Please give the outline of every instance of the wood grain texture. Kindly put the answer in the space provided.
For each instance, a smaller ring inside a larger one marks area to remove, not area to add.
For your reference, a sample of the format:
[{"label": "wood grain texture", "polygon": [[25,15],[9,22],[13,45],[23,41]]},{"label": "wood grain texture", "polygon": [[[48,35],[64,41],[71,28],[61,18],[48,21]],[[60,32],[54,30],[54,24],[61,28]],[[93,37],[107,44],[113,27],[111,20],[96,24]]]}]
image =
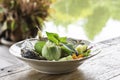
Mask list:
[{"label": "wood grain texture", "polygon": [[[120,80],[120,37],[113,39],[99,43],[97,43],[101,45],[98,45],[102,48],[102,52],[99,54],[91,58],[86,61],[80,66],[79,67],[76,71],[70,73],[62,74],[52,75],[48,74],[44,74],[36,71],[25,64],[17,64],[13,66],[7,67],[0,70],[0,80]],[[100,44],[103,43],[105,44]]]},{"label": "wood grain texture", "polygon": [[0,68],[1,68],[13,65],[19,62],[22,62],[16,58],[9,53],[9,47],[2,45],[0,45]]}]

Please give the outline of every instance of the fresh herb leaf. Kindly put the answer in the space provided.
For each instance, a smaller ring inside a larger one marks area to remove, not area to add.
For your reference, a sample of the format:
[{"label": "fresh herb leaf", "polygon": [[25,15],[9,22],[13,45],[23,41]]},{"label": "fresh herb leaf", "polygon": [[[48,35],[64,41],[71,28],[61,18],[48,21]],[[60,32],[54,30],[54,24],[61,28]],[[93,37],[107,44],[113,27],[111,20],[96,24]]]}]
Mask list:
[{"label": "fresh herb leaf", "polygon": [[48,39],[49,40],[53,42],[58,45],[59,43],[59,35],[55,33],[46,32]]},{"label": "fresh herb leaf", "polygon": [[60,36],[59,41],[63,43],[67,43],[67,37],[61,37]]},{"label": "fresh herb leaf", "polygon": [[67,38],[65,37],[59,37],[59,35],[55,33],[46,32],[48,39],[49,40],[58,45],[61,43],[67,43]]}]

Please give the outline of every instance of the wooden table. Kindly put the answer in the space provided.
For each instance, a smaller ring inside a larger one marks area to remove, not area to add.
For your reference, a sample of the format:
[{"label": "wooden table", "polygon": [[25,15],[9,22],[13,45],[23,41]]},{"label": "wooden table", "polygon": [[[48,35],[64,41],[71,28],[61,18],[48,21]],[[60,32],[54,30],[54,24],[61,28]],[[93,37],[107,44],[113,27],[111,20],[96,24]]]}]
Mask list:
[{"label": "wooden table", "polygon": [[4,45],[1,45],[0,43],[0,68],[6,67],[17,63],[21,61],[17,59],[9,53],[9,47]]},{"label": "wooden table", "polygon": [[120,80],[120,37],[116,38],[109,40],[98,43],[99,44],[101,44],[98,46],[102,48],[102,52],[99,54],[86,61],[80,66],[79,66],[78,70],[75,71],[70,73],[62,74],[52,75],[48,74],[44,74],[36,71],[27,65],[22,63],[17,63],[19,64],[14,65],[4,68],[0,69],[0,80]]}]

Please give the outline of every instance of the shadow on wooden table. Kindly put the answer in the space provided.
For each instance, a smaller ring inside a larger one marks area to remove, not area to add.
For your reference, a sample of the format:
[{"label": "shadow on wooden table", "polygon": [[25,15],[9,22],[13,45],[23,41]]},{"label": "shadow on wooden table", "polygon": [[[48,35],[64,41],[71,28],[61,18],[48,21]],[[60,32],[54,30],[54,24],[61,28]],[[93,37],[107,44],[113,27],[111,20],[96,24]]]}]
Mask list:
[{"label": "shadow on wooden table", "polygon": [[27,70],[16,74],[14,74],[7,76],[5,80],[86,80],[86,79],[82,71],[83,70],[77,70],[69,73],[61,74],[44,74],[36,71],[32,69],[31,70]]}]

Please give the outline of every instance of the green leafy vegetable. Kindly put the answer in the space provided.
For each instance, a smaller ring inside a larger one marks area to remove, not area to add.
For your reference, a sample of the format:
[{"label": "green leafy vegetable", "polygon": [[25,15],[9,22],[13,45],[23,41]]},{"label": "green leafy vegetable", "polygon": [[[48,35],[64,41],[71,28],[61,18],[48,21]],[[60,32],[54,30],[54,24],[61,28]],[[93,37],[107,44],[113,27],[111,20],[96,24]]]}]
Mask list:
[{"label": "green leafy vegetable", "polygon": [[72,56],[70,54],[69,56],[61,58],[61,59],[58,60],[61,61],[73,60]]},{"label": "green leafy vegetable", "polygon": [[61,48],[54,43],[50,42],[52,41],[47,41],[43,48],[42,49],[42,56],[46,58],[48,60],[58,60],[61,56]]},{"label": "green leafy vegetable", "polygon": [[85,57],[89,56],[91,51],[90,48],[89,50],[87,45],[79,45],[75,48],[79,55],[81,54]]},{"label": "green leafy vegetable", "polygon": [[36,52],[40,54],[41,56],[43,46],[44,46],[46,42],[44,41],[40,41],[36,42],[34,47]]},{"label": "green leafy vegetable", "polygon": [[60,42],[65,43],[67,43],[67,37],[61,37],[59,38]]},{"label": "green leafy vegetable", "polygon": [[67,38],[65,37],[59,37],[59,35],[55,33],[46,32],[48,38],[47,42],[45,41],[40,41],[36,42],[35,46],[34,47],[36,52],[39,53],[39,57],[41,56],[45,59],[52,61],[54,60],[57,61],[65,61],[69,60],[78,59],[89,56],[91,51],[90,48],[89,49],[87,45],[83,45],[81,44],[76,47],[71,43],[69,43],[67,42]]},{"label": "green leafy vegetable", "polygon": [[48,39],[49,40],[58,45],[61,43],[67,43],[67,38],[65,37],[59,37],[59,35],[55,33],[46,32]]},{"label": "green leafy vegetable", "polygon": [[61,48],[63,52],[68,53],[66,54],[70,54],[74,52],[75,52],[75,51],[72,44],[68,43],[70,44],[62,44]]},{"label": "green leafy vegetable", "polygon": [[83,56],[87,57],[88,56],[90,55],[91,50],[89,48],[84,54],[83,52]]},{"label": "green leafy vegetable", "polygon": [[48,39],[49,40],[58,45],[59,43],[59,38],[58,34],[54,33],[52,33],[46,32]]},{"label": "green leafy vegetable", "polygon": [[87,50],[87,45],[79,45],[75,48],[78,53],[78,54],[85,53],[83,52]]},{"label": "green leafy vegetable", "polygon": [[70,54],[73,52],[75,52],[74,47],[73,49],[73,45],[67,43],[67,38],[65,37],[59,37],[59,35],[55,33],[52,33],[46,32],[48,39],[49,40],[56,44],[57,45],[61,47],[61,51],[65,53]]}]

